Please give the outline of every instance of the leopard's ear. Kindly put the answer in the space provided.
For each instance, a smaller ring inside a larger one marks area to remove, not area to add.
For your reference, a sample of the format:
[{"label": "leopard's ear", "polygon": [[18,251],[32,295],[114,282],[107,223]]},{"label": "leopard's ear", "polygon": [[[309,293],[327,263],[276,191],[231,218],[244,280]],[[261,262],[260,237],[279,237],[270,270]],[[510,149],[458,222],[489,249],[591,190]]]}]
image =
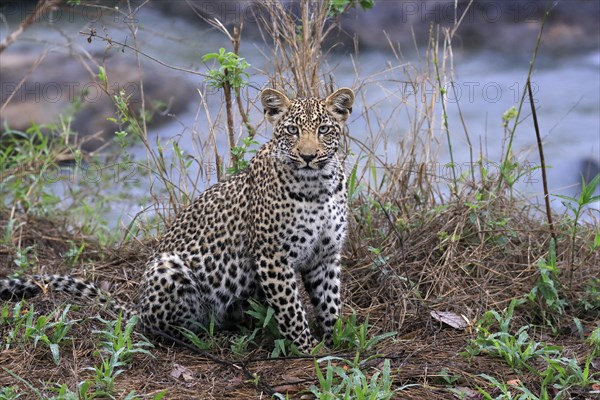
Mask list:
[{"label": "leopard's ear", "polygon": [[355,96],[352,90],[348,88],[340,88],[325,99],[325,103],[330,112],[332,112],[339,122],[344,122],[349,116],[352,111],[352,105],[353,105]]},{"label": "leopard's ear", "polygon": [[278,91],[273,89],[268,88],[263,90],[260,94],[261,102],[264,108],[264,112],[265,116],[272,124],[276,124],[276,123],[289,107],[291,103],[287,96],[282,93]]}]

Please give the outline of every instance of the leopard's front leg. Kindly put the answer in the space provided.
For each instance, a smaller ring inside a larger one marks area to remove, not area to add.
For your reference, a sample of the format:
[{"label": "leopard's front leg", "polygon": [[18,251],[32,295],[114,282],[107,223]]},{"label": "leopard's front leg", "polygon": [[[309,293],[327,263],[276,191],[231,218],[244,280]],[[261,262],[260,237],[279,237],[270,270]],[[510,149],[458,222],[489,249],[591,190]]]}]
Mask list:
[{"label": "leopard's front leg", "polygon": [[289,264],[286,253],[280,252],[274,253],[262,251],[257,258],[257,264],[259,280],[268,305],[273,308],[275,317],[281,334],[295,344],[299,351],[308,354],[317,343],[310,332],[305,310],[301,302],[296,282],[295,272]]},{"label": "leopard's front leg", "polygon": [[334,325],[341,312],[340,257],[340,253],[335,253],[326,255],[316,267],[303,274],[303,279],[304,285],[311,299],[317,321],[322,331],[324,340],[328,345],[332,345],[332,335]]}]

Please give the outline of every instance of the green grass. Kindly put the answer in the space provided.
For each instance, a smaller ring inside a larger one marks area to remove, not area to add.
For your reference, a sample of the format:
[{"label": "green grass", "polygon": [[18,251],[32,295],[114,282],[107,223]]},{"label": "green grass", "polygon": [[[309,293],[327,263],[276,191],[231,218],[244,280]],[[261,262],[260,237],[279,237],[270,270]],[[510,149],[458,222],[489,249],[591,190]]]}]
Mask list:
[{"label": "green grass", "polygon": [[52,358],[55,364],[58,365],[60,361],[60,346],[71,339],[68,334],[74,324],[80,321],[69,318],[70,305],[66,305],[62,310],[57,309],[52,313],[48,315],[37,315],[33,306],[23,302],[18,302],[11,308],[8,303],[4,304],[1,311],[0,322],[0,326],[8,328],[3,341],[5,350],[18,345],[25,345],[30,342],[36,349],[40,344],[45,346],[50,350]]},{"label": "green grass", "polygon": [[[599,383],[599,372],[593,365],[600,355],[600,328],[588,329],[598,319],[600,280],[590,272],[580,283],[573,278],[597,261],[600,239],[597,224],[582,222],[586,208],[600,199],[594,194],[600,183],[600,176],[583,183],[580,196],[559,196],[569,211],[559,219],[556,240],[549,238],[547,226],[530,212],[514,189],[517,182],[533,170],[516,161],[511,144],[517,130],[525,121],[520,117],[522,102],[496,118],[509,139],[497,176],[485,168],[485,155],[479,154],[479,179],[473,168],[457,177],[453,151],[458,123],[449,120],[444,85],[454,67],[439,61],[449,59],[451,47],[440,49],[438,37],[428,50],[416,76],[407,66],[405,79],[419,91],[433,81],[438,89],[413,105],[404,104],[412,124],[396,160],[380,160],[369,145],[399,135],[385,130],[387,116],[376,115],[374,106],[366,103],[360,112],[382,130],[367,132],[372,137],[348,168],[351,229],[344,269],[347,307],[359,310],[335,322],[331,349],[321,343],[312,357],[301,356],[279,334],[272,309],[254,301],[247,313],[254,325],[232,338],[221,335],[212,320],[201,335],[181,330],[196,347],[235,361],[254,373],[243,382],[258,388],[261,382],[276,383],[284,364],[301,373],[303,387],[285,398],[308,393],[319,399],[381,399],[438,394],[468,398],[470,388],[486,399],[564,399],[589,396],[593,385]],[[0,237],[10,273],[32,273],[41,268],[92,269],[84,263],[91,252],[111,254],[118,243],[136,248],[137,242],[160,233],[174,213],[186,206],[210,177],[188,174],[193,168],[214,163],[219,178],[244,170],[258,143],[254,138],[261,121],[248,119],[253,105],[250,64],[236,51],[222,49],[203,58],[218,63],[207,74],[207,83],[231,96],[223,114],[211,115],[206,108],[200,155],[182,147],[177,138],[149,140],[148,124],[153,114],[139,108],[124,92],[112,93],[115,155],[97,159],[79,149],[69,123],[78,108],[76,104],[55,124],[33,125],[24,132],[6,129],[0,138],[0,206],[5,225]],[[161,354],[171,365],[186,357],[186,350],[156,349],[135,331],[136,321],[92,319],[101,326],[88,337],[73,337],[73,327],[82,322],[72,317],[72,306],[65,305],[41,315],[32,303],[4,303],[1,310],[2,350],[33,352],[59,369],[67,366],[65,350],[82,341],[92,349],[77,383],[48,382],[4,369],[11,382],[0,390],[0,398],[81,399],[106,398],[159,398],[188,384],[169,380],[174,388],[144,395],[118,387],[140,360],[158,364],[155,354]],[[373,2],[330,1],[328,8],[281,26],[276,14],[272,26],[290,30],[274,36],[273,70],[259,78],[289,86],[305,96],[314,92],[321,77],[323,18],[345,12],[352,7],[372,8]],[[143,203],[150,205],[124,231],[102,217],[103,212],[129,198],[130,182],[124,183],[120,194],[104,195],[114,182],[110,173],[95,183],[80,182],[59,199],[52,186],[63,178],[57,173],[65,161],[79,168],[95,161],[126,172],[134,165],[148,191]],[[405,362],[414,362],[425,371],[432,361],[419,353],[434,342],[441,347],[448,336],[461,338],[452,355],[463,349],[465,358],[453,360],[457,368],[435,368],[435,375],[398,379]],[[428,317],[430,309],[453,308],[475,320],[474,333],[437,329]],[[435,144],[438,139],[427,134],[440,125],[451,160],[452,180],[441,181],[419,168],[436,161]],[[54,248],[25,234],[35,216],[51,222],[66,217],[65,239],[50,237],[62,245]],[[98,83],[108,91],[112,71],[98,64]],[[223,126],[227,126],[228,156],[215,146]],[[145,160],[133,159],[131,145],[141,145],[148,151]],[[282,38],[302,38],[302,32],[312,32],[307,41],[281,43]],[[222,369],[205,373],[222,385]],[[398,363],[385,356],[393,353],[407,356]],[[402,317],[389,313],[402,301]],[[415,171],[402,171],[402,164],[419,166]],[[136,22],[131,22],[131,40],[135,39]],[[209,362],[194,360],[196,369]],[[359,133],[347,138],[357,144]],[[567,333],[574,324],[577,334]],[[441,100],[441,111],[434,107]],[[484,366],[473,372],[473,365]]]},{"label": "green grass", "polygon": [[[332,356],[325,357],[315,360],[315,368],[318,384],[310,387],[310,393],[320,400],[368,400],[384,400],[391,399],[394,394],[390,369],[390,360],[384,359],[381,368],[370,376],[366,375],[366,364],[373,361],[373,357],[360,361],[358,352],[353,360]],[[320,366],[326,362],[325,368]]]}]

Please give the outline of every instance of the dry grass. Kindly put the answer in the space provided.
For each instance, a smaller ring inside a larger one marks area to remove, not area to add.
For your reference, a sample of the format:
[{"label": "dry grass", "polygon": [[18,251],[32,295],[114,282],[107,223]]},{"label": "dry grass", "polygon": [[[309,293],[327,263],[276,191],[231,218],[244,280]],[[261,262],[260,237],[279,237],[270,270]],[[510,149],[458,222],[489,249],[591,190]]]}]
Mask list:
[{"label": "dry grass", "polygon": [[[485,372],[508,380],[515,373],[498,359],[482,356],[470,358],[458,356],[474,333],[469,330],[455,330],[441,325],[430,317],[430,310],[453,311],[475,321],[486,310],[504,308],[511,299],[526,295],[534,284],[537,276],[536,260],[546,255],[548,231],[522,208],[498,200],[479,210],[477,217],[462,201],[450,204],[439,210],[403,215],[403,224],[406,228],[400,231],[389,222],[390,215],[380,212],[376,214],[377,237],[367,238],[363,229],[354,223],[344,259],[344,314],[357,313],[360,319],[369,318],[373,334],[397,330],[398,337],[379,346],[376,350],[391,361],[394,385],[419,384],[400,392],[399,399],[448,398],[450,394],[435,376],[444,368],[461,376],[460,386],[486,385],[478,374]],[[236,365],[222,365],[182,347],[158,343],[153,352],[155,358],[137,356],[132,366],[116,380],[120,398],[132,390],[138,393],[151,394],[167,388],[169,399],[201,398],[205,399],[260,398],[266,395],[246,379],[240,367],[260,376],[261,382],[276,390],[296,394],[316,383],[312,358],[269,359],[267,349],[256,349],[240,360],[225,347],[211,352],[213,356]],[[74,272],[96,280],[106,287],[113,288],[121,299],[134,298],[139,275],[149,252],[141,243],[114,250],[95,248],[104,256],[71,270],[61,258],[73,233],[46,219],[19,216],[19,222],[27,221],[20,235],[21,243],[37,243],[37,253],[43,269],[49,272]],[[78,382],[94,377],[86,368],[94,365],[98,341],[91,332],[100,324],[94,317],[106,313],[97,307],[82,307],[72,312],[72,317],[83,320],[71,331],[72,340],[61,348],[61,363],[56,367],[47,348],[28,345],[12,346],[0,354],[0,364],[39,388],[49,382],[65,383],[74,389]],[[573,305],[584,295],[586,280],[597,276],[600,254],[587,248],[593,229],[582,229],[577,244],[577,266],[572,288],[564,278],[561,294]],[[592,328],[599,317],[598,311],[586,313],[574,306],[564,318],[554,334],[540,327],[536,337],[564,347],[569,354],[582,355],[587,350],[571,327],[573,317],[579,317],[586,327]],[[70,300],[54,293],[32,300],[39,313],[48,313]],[[0,258],[0,276],[13,272],[14,249],[5,249]],[[517,325],[538,323],[534,306],[520,311]],[[510,221],[500,230],[485,229],[487,219],[510,214]],[[378,245],[389,257],[385,263],[379,265],[367,249],[368,245]],[[564,269],[568,261],[567,242],[558,242],[558,264]],[[8,375],[1,374],[0,385],[17,385],[27,392],[27,388]],[[454,241],[441,239],[438,232],[451,232],[457,235]],[[494,239],[509,232],[508,241],[500,246]],[[372,361],[373,371],[381,367],[381,358]],[[5,337],[10,326],[0,327],[0,337]],[[7,218],[3,214],[0,230],[6,229]],[[519,377],[523,382],[534,379],[526,374]],[[186,372],[176,377],[172,376],[179,369]],[[95,243],[85,240],[91,250]],[[46,240],[39,242],[40,232]]]},{"label": "dry grass", "polygon": [[[441,50],[438,40],[432,40],[421,67],[400,64],[391,69],[401,69],[416,96],[412,105],[399,100],[389,116],[376,115],[376,105],[367,103],[364,89],[379,90],[393,98],[400,92],[387,81],[372,77],[357,81],[355,88],[365,107],[354,111],[382,129],[363,132],[364,143],[351,136],[350,141],[363,152],[346,161],[348,171],[356,167],[356,178],[366,186],[351,202],[351,228],[343,259],[344,315],[356,313],[361,321],[369,319],[372,335],[396,330],[397,338],[384,341],[373,350],[383,356],[370,361],[366,370],[369,374],[381,369],[382,358],[390,359],[395,389],[413,384],[397,394],[398,399],[447,399],[453,397],[438,376],[443,367],[462,377],[455,385],[473,388],[490,384],[478,375],[485,372],[507,382],[516,373],[500,360],[485,356],[467,358],[459,355],[474,336],[473,324],[488,310],[503,310],[512,299],[527,296],[539,276],[537,262],[548,255],[550,233],[537,210],[510,195],[505,186],[491,191],[490,181],[461,183],[459,192],[448,199],[436,176],[429,175],[426,166],[437,161],[440,98],[430,90],[436,82],[431,60],[439,60],[441,80],[452,79],[451,29],[445,33]],[[226,344],[204,356],[184,347],[157,343],[152,357],[137,355],[132,365],[117,379],[117,399],[132,391],[149,396],[168,388],[168,399],[266,399],[270,390],[289,393],[294,399],[316,382],[313,357],[268,358],[270,348],[256,348],[242,358],[234,355]],[[0,211],[0,232],[5,233],[11,220],[11,245],[0,247],[0,276],[14,274],[17,251],[35,245],[27,273],[52,272],[74,273],[96,281],[123,300],[134,301],[140,274],[156,240],[130,240],[115,248],[102,247],[94,238],[83,234],[71,221],[18,213],[16,206],[11,213]],[[324,95],[334,86],[330,71],[323,72],[321,45],[331,26],[323,22],[327,15],[320,2],[304,2],[297,20],[287,14],[277,1],[262,15],[264,39],[273,44],[273,71],[264,72],[273,86],[301,94]],[[574,263],[568,229],[572,221],[567,217],[557,215],[557,265],[560,271],[560,294],[570,305],[551,330],[540,316],[541,305],[532,304],[519,308],[515,324],[536,326],[532,338],[563,346],[564,353],[581,360],[587,349],[572,325],[576,316],[587,330],[599,325],[600,310],[585,311],[578,301],[586,296],[586,282],[599,276],[600,250],[590,249],[598,225],[582,225],[576,238]],[[6,350],[3,341],[11,327],[0,325],[0,364],[48,395],[54,383],[65,383],[73,390],[84,380],[93,378],[93,372],[85,369],[97,365],[99,340],[92,331],[101,327],[95,316],[112,317],[100,308],[88,305],[72,310],[71,317],[82,320],[70,331],[71,340],[61,346],[61,363],[56,366],[47,347],[16,343]],[[177,209],[204,177],[186,177],[184,168],[173,176],[183,177],[179,182],[167,173],[158,177],[166,182],[169,196],[165,206],[159,191],[150,185],[156,210]],[[411,128],[400,142],[397,160],[391,161],[369,149],[393,146],[384,126],[406,108]],[[206,115],[208,136],[200,148],[205,152],[196,160],[199,165],[218,157],[215,136],[224,117],[222,110],[212,119],[207,107],[197,113]],[[472,324],[463,330],[451,329],[429,316],[433,310],[461,313]],[[30,301],[38,312],[48,314],[73,299],[51,293]],[[156,152],[143,122],[138,132],[148,150],[148,169],[156,172]],[[18,386],[25,394],[22,398],[37,398],[24,383],[1,371],[0,386]],[[83,258],[73,265],[64,257],[72,245],[69,241],[86,244]],[[518,375],[527,387],[534,388],[540,383],[531,373]],[[380,181],[373,181],[369,175],[372,167],[380,171]],[[256,373],[261,383],[258,388],[247,376]],[[257,107],[248,103],[241,115]],[[305,34],[304,41],[296,40],[299,32]],[[418,167],[407,172],[404,164]],[[568,278],[573,269],[572,285]]]}]

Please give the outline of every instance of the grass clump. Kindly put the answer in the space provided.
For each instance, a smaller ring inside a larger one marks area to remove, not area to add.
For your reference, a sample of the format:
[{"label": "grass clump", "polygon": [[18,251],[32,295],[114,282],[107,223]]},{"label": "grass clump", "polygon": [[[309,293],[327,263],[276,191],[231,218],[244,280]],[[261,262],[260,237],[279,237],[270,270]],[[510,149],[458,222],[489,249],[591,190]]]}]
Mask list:
[{"label": "grass clump", "polygon": [[58,366],[60,359],[60,346],[71,339],[68,334],[72,326],[80,321],[72,319],[67,316],[71,306],[67,304],[62,310],[58,309],[54,310],[50,315],[37,315],[33,307],[24,302],[17,302],[11,310],[8,304],[4,304],[1,311],[0,320],[0,326],[7,330],[2,340],[4,349],[7,350],[16,345],[24,345],[30,341],[35,349],[40,343],[48,347],[51,353],[53,362]]},{"label": "grass clump", "polygon": [[[523,300],[519,301],[513,299],[505,312],[501,314],[493,310],[485,313],[483,317],[479,322],[477,328],[478,332],[478,336],[472,340],[466,351],[469,355],[473,356],[483,354],[501,358],[513,369],[519,371],[527,370],[535,371],[535,366],[534,362],[538,359],[552,357],[558,355],[561,349],[559,346],[550,346],[543,343],[531,340],[528,331],[531,327],[526,325],[522,326],[513,334],[510,330],[511,321],[513,317],[514,310],[517,305],[525,303]],[[500,329],[498,332],[491,332],[491,326],[493,322],[498,322]]]},{"label": "grass clump", "polygon": [[[384,400],[391,399],[394,394],[392,387],[392,380],[390,376],[390,364],[389,360],[384,360],[382,368],[369,377],[365,373],[366,368],[365,365],[372,360],[368,359],[359,362],[358,353],[356,358],[352,360],[331,356],[315,360],[315,369],[318,380],[318,386],[311,386],[310,391],[318,400],[332,400],[341,399],[345,400],[356,399]],[[320,364],[327,362],[326,366],[322,370]]]},{"label": "grass clump", "polygon": [[[579,197],[563,197],[571,214],[554,212],[555,228],[540,217],[540,210],[519,196],[515,183],[532,170],[516,160],[511,144],[517,127],[525,124],[518,106],[495,118],[509,139],[501,160],[488,160],[482,150],[476,159],[465,127],[471,158],[467,172],[461,173],[454,153],[443,174],[429,166],[439,164],[440,142],[451,149],[458,121],[449,120],[447,84],[453,75],[452,37],[456,29],[446,32],[432,29],[429,46],[417,62],[407,64],[398,58],[383,74],[401,73],[401,79],[356,76],[357,104],[354,114],[367,121],[361,137],[353,131],[358,120],[349,121],[351,133],[342,149],[349,178],[350,229],[343,259],[344,315],[336,322],[331,349],[320,346],[312,357],[300,356],[279,336],[271,309],[254,301],[247,312],[251,327],[228,336],[209,323],[203,336],[181,331],[202,353],[158,343],[153,347],[135,332],[136,321],[106,316],[102,310],[65,306],[50,295],[30,302],[7,303],[2,306],[0,363],[6,373],[0,376],[0,396],[7,398],[256,398],[267,395],[290,399],[309,394],[319,399],[457,398],[518,399],[560,399],[592,397],[598,381],[600,291],[597,267],[600,263],[598,221],[587,210],[595,202],[599,176],[585,184]],[[226,97],[220,111],[212,112],[203,90],[197,114],[207,118],[193,150],[182,145],[178,138],[152,140],[147,125],[152,116],[124,92],[110,92],[114,104],[115,154],[102,161],[122,171],[139,168],[147,208],[117,230],[99,216],[107,204],[121,204],[121,195],[102,195],[108,180],[69,188],[62,198],[54,193],[47,177],[67,162],[82,168],[95,158],[79,149],[66,115],[58,126],[33,126],[27,132],[6,131],[1,138],[0,157],[3,167],[0,185],[1,276],[41,271],[74,272],[116,288],[116,297],[134,300],[137,285],[162,227],[208,184],[242,170],[260,142],[261,117],[252,82],[256,76],[277,88],[302,96],[327,94],[335,84],[322,43],[334,34],[337,15],[353,7],[371,8],[373,2],[301,2],[296,14],[279,2],[260,5],[261,32],[270,43],[270,71],[254,71],[248,63],[254,60],[240,50],[240,31],[217,26],[233,44],[203,58],[218,63],[206,74],[207,82]],[[383,88],[395,104],[382,115],[376,105],[366,103],[366,92]],[[463,322],[452,329],[431,318],[431,310],[458,315]],[[387,128],[398,115],[411,121],[407,132],[390,132]],[[98,84],[107,91],[112,71],[96,64]],[[416,98],[396,102],[400,81],[411,88]],[[394,139],[399,143],[393,159],[387,159],[380,149],[391,149]],[[130,149],[140,145],[147,157],[137,161]],[[131,43],[136,43],[137,23],[129,21]],[[225,152],[216,143],[226,134]],[[123,187],[129,197],[134,184],[129,182]],[[213,164],[216,178],[202,166]],[[489,168],[490,162],[502,167],[495,173]],[[35,357],[42,347],[50,356]]]}]

